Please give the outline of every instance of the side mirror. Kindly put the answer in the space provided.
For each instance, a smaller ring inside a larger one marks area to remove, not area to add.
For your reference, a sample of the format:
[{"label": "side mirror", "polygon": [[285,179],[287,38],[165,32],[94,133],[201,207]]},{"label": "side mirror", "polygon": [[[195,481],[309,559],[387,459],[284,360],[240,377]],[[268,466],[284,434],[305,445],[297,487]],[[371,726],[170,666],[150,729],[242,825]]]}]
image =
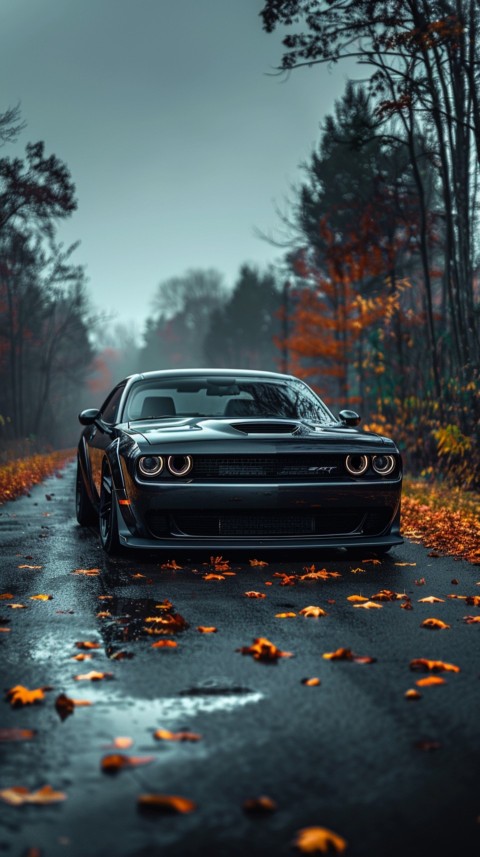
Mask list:
[{"label": "side mirror", "polygon": [[96,420],[100,417],[100,411],[97,409],[88,409],[82,411],[78,416],[79,421],[81,424],[86,426],[94,424]]},{"label": "side mirror", "polygon": [[80,424],[87,426],[95,424],[103,434],[112,435],[112,429],[101,418],[99,409],[88,409],[81,412],[78,417]]},{"label": "side mirror", "polygon": [[342,410],[339,414],[340,419],[345,425],[350,427],[354,427],[359,425],[361,421],[361,417],[355,412],[351,410]]}]

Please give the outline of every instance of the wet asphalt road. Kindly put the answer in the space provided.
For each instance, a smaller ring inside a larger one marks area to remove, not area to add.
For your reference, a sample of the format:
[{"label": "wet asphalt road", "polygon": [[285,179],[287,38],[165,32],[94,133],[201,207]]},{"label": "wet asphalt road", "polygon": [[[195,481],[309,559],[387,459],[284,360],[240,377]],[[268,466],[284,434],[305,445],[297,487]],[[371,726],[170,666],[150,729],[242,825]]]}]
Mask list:
[{"label": "wet asphalt road", "polygon": [[[134,555],[112,562],[103,557],[95,532],[78,528],[73,517],[73,469],[71,465],[60,478],[52,478],[26,497],[0,508],[1,592],[15,596],[0,601],[0,626],[12,629],[0,634],[1,690],[20,684],[31,689],[51,685],[43,704],[14,708],[0,700],[0,729],[17,727],[37,730],[32,741],[1,741],[0,789],[18,785],[36,789],[47,783],[67,794],[67,800],[54,806],[0,806],[0,854],[20,857],[36,846],[44,857],[136,857],[208,855],[215,857],[293,855],[295,831],[308,826],[325,826],[346,838],[350,857],[377,857],[433,854],[466,857],[480,855],[480,624],[465,624],[464,615],[480,615],[480,609],[446,595],[480,595],[480,568],[446,558],[429,557],[426,548],[407,543],[377,564],[344,558],[341,551],[290,557],[266,556],[253,549],[250,557],[269,561],[267,567],[250,567],[247,558],[227,556],[235,576],[206,581],[209,557]],[[161,615],[156,605],[168,598],[190,627],[173,636],[177,648],[151,648],[158,636],[147,635],[145,618]],[[421,688],[422,699],[408,702],[403,695],[423,675],[409,670],[412,658],[440,659],[460,666],[459,674],[445,673],[445,685]],[[189,797],[199,806],[190,815],[143,815],[137,811],[137,795],[151,792]],[[127,755],[154,756],[150,764],[107,775],[99,765],[114,737],[129,736],[135,741]],[[235,651],[261,635],[295,656],[270,665]],[[372,595],[383,588],[410,595],[414,610],[400,609],[403,601],[383,602],[382,610],[354,608],[347,595]],[[302,574],[312,563],[342,576],[284,586],[274,572]],[[243,800],[264,794],[276,800],[277,811],[261,817],[251,817],[242,810]],[[59,693],[93,702],[61,721],[53,704]],[[154,741],[153,732],[158,728],[190,730],[203,736],[199,742]],[[356,654],[377,658],[372,664],[324,660],[321,654],[349,646]],[[276,618],[276,612],[298,612],[308,605],[319,605],[329,613],[325,618]],[[75,662],[76,641],[100,642],[90,662]],[[73,677],[92,669],[114,673],[111,680],[77,682]],[[420,628],[421,620],[433,616],[451,624],[450,630],[432,631]],[[417,600],[431,594],[446,600],[441,604],[420,604]],[[175,558],[182,570],[160,569],[160,563]],[[101,575],[73,575],[74,570],[97,568]],[[301,679],[316,675],[321,685],[305,687]],[[266,593],[264,600],[244,597],[249,589]],[[197,626],[217,626],[217,633],[201,634]],[[50,601],[29,600],[36,593],[53,595]],[[119,660],[111,657],[121,650],[132,656]],[[8,603],[23,603],[27,609],[12,609]]]}]

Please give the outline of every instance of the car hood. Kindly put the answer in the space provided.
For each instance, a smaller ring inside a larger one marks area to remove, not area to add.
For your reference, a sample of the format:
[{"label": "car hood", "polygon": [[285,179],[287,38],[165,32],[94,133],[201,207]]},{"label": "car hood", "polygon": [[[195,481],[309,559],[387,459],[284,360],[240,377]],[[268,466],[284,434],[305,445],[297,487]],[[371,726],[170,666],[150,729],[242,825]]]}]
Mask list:
[{"label": "car hood", "polygon": [[123,427],[138,443],[145,442],[152,446],[173,442],[184,442],[227,441],[242,442],[254,440],[256,444],[287,443],[298,441],[304,444],[316,443],[365,447],[383,445],[394,446],[393,441],[376,434],[338,424],[322,425],[300,420],[253,418],[215,419],[210,417],[170,418],[160,420],[134,421]]}]

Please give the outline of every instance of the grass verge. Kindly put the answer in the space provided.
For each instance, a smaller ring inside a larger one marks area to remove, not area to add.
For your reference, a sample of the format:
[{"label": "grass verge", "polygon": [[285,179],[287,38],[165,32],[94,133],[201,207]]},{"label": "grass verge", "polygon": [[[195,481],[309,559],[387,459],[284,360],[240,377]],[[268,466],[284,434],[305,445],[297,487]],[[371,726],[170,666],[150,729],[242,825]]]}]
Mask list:
[{"label": "grass verge", "polygon": [[28,494],[33,485],[37,484],[60,469],[75,456],[75,450],[71,449],[35,455],[15,460],[0,466],[0,505],[9,500],[13,500],[22,495]]}]

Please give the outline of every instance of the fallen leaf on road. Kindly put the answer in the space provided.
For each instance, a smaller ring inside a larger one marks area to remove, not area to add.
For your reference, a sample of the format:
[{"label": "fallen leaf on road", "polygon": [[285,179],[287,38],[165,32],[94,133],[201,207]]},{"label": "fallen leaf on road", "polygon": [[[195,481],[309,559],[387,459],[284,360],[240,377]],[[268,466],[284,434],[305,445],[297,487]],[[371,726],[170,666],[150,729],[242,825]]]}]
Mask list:
[{"label": "fallen leaf on road", "polygon": [[43,805],[60,802],[66,799],[68,795],[59,791],[55,791],[50,785],[46,785],[35,791],[31,791],[24,787],[15,787],[4,789],[0,791],[0,797],[4,802],[13,806],[18,806],[28,803],[30,804]]},{"label": "fallen leaf on road", "polygon": [[30,740],[34,738],[37,733],[33,730],[29,729],[15,728],[4,728],[0,730],[0,741],[19,741]]},{"label": "fallen leaf on road", "polygon": [[425,687],[438,685],[442,685],[446,683],[446,681],[443,677],[434,675],[420,679],[415,682],[417,686],[421,687]]},{"label": "fallen leaf on road", "polygon": [[465,600],[467,604],[471,606],[480,607],[480,596],[467,596]]},{"label": "fallen leaf on road", "polygon": [[309,827],[299,830],[293,844],[304,853],[314,853],[316,852],[327,853],[331,850],[340,854],[344,852],[348,844],[345,839],[327,828],[321,827]]},{"label": "fallen leaf on road", "polygon": [[160,640],[153,643],[151,645],[152,648],[175,648],[179,645],[176,641],[172,640]]},{"label": "fallen leaf on road", "polygon": [[293,612],[285,612],[281,613],[275,614],[275,618],[291,618],[296,617],[297,614]]},{"label": "fallen leaf on road", "polygon": [[0,594],[0,600],[4,600],[13,599],[14,597],[14,595],[10,593],[4,593]]},{"label": "fallen leaf on road", "polygon": [[396,561],[395,566],[402,567],[414,567],[416,566],[416,562],[397,562]]},{"label": "fallen leaf on road", "polygon": [[318,677],[312,677],[310,678],[305,678],[301,680],[301,683],[306,686],[318,686],[322,683]]},{"label": "fallen leaf on road", "polygon": [[355,574],[362,573],[366,573],[366,569],[359,567],[358,567],[350,570],[351,573]]},{"label": "fallen leaf on road", "polygon": [[93,658],[92,654],[84,653],[79,653],[79,654],[72,656],[71,659],[81,662],[85,661],[90,660]]},{"label": "fallen leaf on road", "polygon": [[12,609],[27,609],[26,605],[19,603],[9,603],[4,606],[8,607]]},{"label": "fallen leaf on road", "polygon": [[230,564],[228,560],[226,560],[221,556],[210,556],[210,565],[217,571],[225,571],[230,570]]},{"label": "fallen leaf on road", "polygon": [[312,605],[304,608],[299,611],[302,616],[315,618],[322,617],[328,615],[326,611],[324,611],[321,607]]},{"label": "fallen leaf on road", "polygon": [[374,558],[372,559],[365,559],[360,561],[364,564],[370,563],[368,564],[379,565],[381,564],[381,560]]},{"label": "fallen leaf on road", "polygon": [[354,595],[349,596],[348,595],[347,600],[353,603],[364,603],[368,601],[369,599],[363,596],[354,594]]},{"label": "fallen leaf on road", "polygon": [[36,688],[38,689],[31,690],[21,685],[17,685],[10,689],[6,693],[6,698],[10,703],[12,707],[19,707],[25,705],[41,703],[45,697],[45,692],[51,689],[50,687]]},{"label": "fallen leaf on road", "polygon": [[388,589],[384,589],[373,595],[372,595],[370,600],[375,601],[393,601],[402,599],[406,597],[405,593],[398,593]]},{"label": "fallen leaf on road", "polygon": [[246,799],[243,803],[243,810],[248,813],[261,815],[270,813],[276,811],[277,805],[273,799],[265,795],[261,795],[257,797]]},{"label": "fallen leaf on road", "polygon": [[255,567],[263,567],[268,566],[268,562],[258,560],[254,559],[250,559],[249,562],[250,566]]},{"label": "fallen leaf on road", "polygon": [[105,611],[101,611],[97,612],[96,617],[99,618],[110,618],[112,615],[110,611],[106,610]]},{"label": "fallen leaf on road", "polygon": [[92,703],[86,700],[78,700],[70,698],[62,692],[55,700],[55,707],[62,721],[64,720],[74,712],[75,707],[86,706],[90,706]]},{"label": "fallen leaf on road", "polygon": [[100,569],[96,568],[91,568],[93,569],[77,569],[70,573],[77,575],[90,576],[98,576],[100,573]]},{"label": "fallen leaf on road", "polygon": [[351,649],[347,648],[340,648],[336,650],[337,651],[324,653],[322,657],[328,660],[344,660],[364,664],[370,664],[376,662],[376,658],[365,656],[359,656],[353,653]]},{"label": "fallen leaf on road", "polygon": [[437,630],[450,629],[450,625],[438,619],[434,618],[427,618],[422,622],[420,627],[430,629]]},{"label": "fallen leaf on road", "polygon": [[463,617],[465,622],[468,624],[475,624],[480,623],[480,616],[476,615],[478,616],[467,616]]},{"label": "fallen leaf on road", "polygon": [[426,584],[426,580],[423,576],[422,578],[414,580],[415,585],[419,586],[424,585]]},{"label": "fallen leaf on road", "polygon": [[197,629],[199,632],[208,634],[209,633],[215,633],[219,630],[214,626],[198,626]]},{"label": "fallen leaf on road", "polygon": [[382,609],[382,605],[373,601],[369,600],[363,603],[359,603],[352,605],[357,609]]},{"label": "fallen leaf on road", "polygon": [[100,649],[101,645],[100,643],[93,641],[79,641],[75,643],[75,646],[80,649],[90,650],[91,649]]},{"label": "fallen leaf on road", "polygon": [[20,569],[24,569],[35,570],[42,569],[43,567],[44,566],[40,565],[20,564],[22,565],[18,565],[19,570]]},{"label": "fallen leaf on road", "polygon": [[421,699],[421,695],[418,690],[411,688],[413,689],[408,689],[405,693],[405,698],[409,700],[417,700]]},{"label": "fallen leaf on road", "polygon": [[419,604],[420,603],[444,603],[446,599],[442,599],[434,596],[429,596],[424,598],[418,599]]},{"label": "fallen leaf on road", "polygon": [[415,659],[410,662],[410,669],[414,671],[433,672],[440,672],[444,671],[457,673],[461,671],[458,666],[438,660],[430,660],[421,658],[419,659]]},{"label": "fallen leaf on road", "polygon": [[53,595],[45,594],[38,594],[30,597],[31,600],[47,601],[53,599]]},{"label": "fallen leaf on road", "polygon": [[207,581],[214,580],[218,581],[225,580],[225,576],[219,574],[209,573],[205,575],[204,574],[203,579]]},{"label": "fallen leaf on road", "polygon": [[125,737],[121,736],[113,739],[111,746],[117,749],[127,749],[131,747],[134,743],[132,737]]},{"label": "fallen leaf on road", "polygon": [[178,741],[198,742],[203,737],[199,734],[188,731],[181,731],[175,732],[165,729],[158,729],[153,733],[153,737],[157,740]]},{"label": "fallen leaf on road", "polygon": [[252,646],[244,647],[236,650],[245,655],[252,655],[253,658],[257,660],[268,661],[275,661],[279,658],[287,657],[285,658],[293,657],[292,653],[282,651],[278,648],[266,638],[255,638]]},{"label": "fallen leaf on road", "polygon": [[103,757],[100,764],[101,770],[106,773],[113,774],[117,773],[121,770],[148,764],[155,760],[155,756],[128,756],[118,753],[114,754],[109,754]]},{"label": "fallen leaf on road", "polygon": [[299,580],[325,580],[337,578],[341,577],[341,574],[338,572],[330,572],[325,569],[316,570],[315,566],[313,563],[312,566],[304,568],[305,574],[300,576]]},{"label": "fallen leaf on road", "polygon": [[160,567],[164,569],[182,570],[183,568],[182,566],[177,564],[176,560],[173,559],[166,562],[161,565]]},{"label": "fallen leaf on road", "polygon": [[265,599],[267,594],[256,591],[248,591],[244,593],[245,597],[257,599]]},{"label": "fallen leaf on road", "polygon": [[80,674],[73,676],[74,680],[79,681],[85,680],[88,681],[99,681],[105,679],[109,679],[113,678],[113,674],[109,672],[90,671],[89,673],[84,674]]},{"label": "fallen leaf on road", "polygon": [[193,801],[185,797],[174,795],[152,794],[141,794],[137,800],[138,808],[143,811],[154,812],[187,814],[196,810],[197,804]]}]

